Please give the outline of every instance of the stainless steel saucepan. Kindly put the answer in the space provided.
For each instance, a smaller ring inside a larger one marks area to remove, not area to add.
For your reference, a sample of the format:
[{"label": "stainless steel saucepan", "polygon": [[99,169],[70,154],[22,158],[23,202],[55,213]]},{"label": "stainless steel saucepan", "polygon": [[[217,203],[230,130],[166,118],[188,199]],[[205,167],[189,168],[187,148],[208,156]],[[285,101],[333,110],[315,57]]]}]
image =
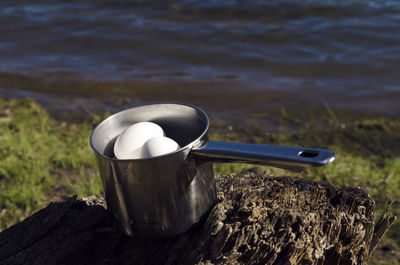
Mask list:
[{"label": "stainless steel saucepan", "polygon": [[[258,164],[293,170],[299,170],[309,167],[327,165],[335,159],[334,153],[328,150],[310,148],[208,141],[209,118],[200,108],[185,104],[165,104],[140,106],[122,111],[111,116],[100,123],[93,131],[90,138],[90,143],[97,157],[102,182],[108,207],[116,217],[123,233],[137,237],[166,237],[175,235],[185,232],[206,212],[216,203],[216,188],[212,162],[240,162]],[[174,152],[164,155],[147,159],[140,159],[120,160],[115,158],[113,151],[114,142],[121,132],[133,124],[141,121],[148,121],[153,122],[161,126],[167,136],[177,142],[181,148]]]}]

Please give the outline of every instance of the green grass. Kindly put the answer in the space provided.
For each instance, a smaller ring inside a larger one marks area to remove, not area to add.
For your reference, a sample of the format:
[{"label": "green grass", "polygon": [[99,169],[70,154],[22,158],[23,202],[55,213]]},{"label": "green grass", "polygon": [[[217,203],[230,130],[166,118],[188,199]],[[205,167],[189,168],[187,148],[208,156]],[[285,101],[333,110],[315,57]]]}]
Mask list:
[{"label": "green grass", "polygon": [[29,215],[34,211],[46,205],[50,200],[55,199],[74,193],[84,196],[101,192],[101,184],[95,168],[95,162],[88,143],[88,137],[92,128],[92,124],[88,123],[75,124],[64,121],[57,121],[49,116],[47,112],[32,100],[14,100],[8,101],[0,100],[0,230],[9,226]]},{"label": "green grass", "polygon": [[[53,200],[59,200],[73,194],[82,197],[93,194],[100,194],[102,190],[93,152],[89,144],[89,136],[94,125],[106,116],[94,116],[91,121],[72,122],[71,120],[57,120],[50,116],[45,110],[32,100],[11,100],[7,101],[0,99],[0,231],[30,215]],[[321,181],[326,181],[336,186],[359,186],[367,190],[376,201],[378,209],[383,209],[387,203],[392,203],[391,211],[399,217],[400,183],[400,121],[386,118],[366,119],[344,123],[329,119],[316,122],[312,121],[299,121],[296,117],[290,118],[289,114],[284,111],[281,125],[277,131],[271,132],[263,128],[255,127],[245,127],[237,123],[230,127],[215,121],[211,126],[210,139],[217,140],[323,148],[327,148],[335,152],[337,158],[332,164],[319,168],[314,168],[302,173],[295,173],[279,169],[240,164],[214,164],[216,174],[240,173],[249,170],[274,175],[289,175]],[[370,264],[399,264],[400,224],[396,222],[385,238],[383,244],[389,252],[379,254]]]}]

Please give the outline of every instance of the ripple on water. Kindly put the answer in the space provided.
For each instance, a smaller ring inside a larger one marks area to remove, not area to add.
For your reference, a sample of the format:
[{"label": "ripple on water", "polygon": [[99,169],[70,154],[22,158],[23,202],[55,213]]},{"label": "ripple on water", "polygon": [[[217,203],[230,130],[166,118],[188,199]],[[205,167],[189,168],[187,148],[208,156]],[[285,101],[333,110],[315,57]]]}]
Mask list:
[{"label": "ripple on water", "polygon": [[[400,79],[397,71],[400,60],[400,1],[373,0],[367,1],[345,0],[341,1],[327,0],[248,1],[240,3],[233,1],[139,1],[50,1],[45,0],[17,2],[4,0],[0,5],[0,72],[40,78],[57,75],[57,79],[91,81],[147,84],[174,82],[184,89],[192,89],[213,83],[211,93],[226,91],[227,98],[232,91],[290,91],[294,94],[301,94],[305,89],[314,91],[306,95],[317,101],[325,97],[328,92],[336,97],[327,96],[338,105],[343,105],[342,99],[368,94],[385,95],[385,91],[395,91]],[[18,87],[18,82],[13,83],[3,75],[0,85],[11,85],[19,89],[32,90],[34,86]],[[398,112],[399,107],[389,98],[381,103],[391,105],[392,111]],[[352,101],[351,107],[363,108],[366,101]],[[136,87],[119,85],[130,91]],[[91,93],[96,94],[95,85]],[[175,93],[184,93],[178,89]]]}]

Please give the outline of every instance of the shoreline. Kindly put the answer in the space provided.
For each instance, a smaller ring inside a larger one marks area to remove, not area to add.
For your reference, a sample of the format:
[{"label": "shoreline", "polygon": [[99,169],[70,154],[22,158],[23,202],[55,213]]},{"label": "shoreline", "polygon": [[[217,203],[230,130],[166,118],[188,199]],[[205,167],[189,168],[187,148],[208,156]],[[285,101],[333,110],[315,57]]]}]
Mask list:
[{"label": "shoreline", "polygon": [[113,114],[125,109],[153,103],[172,102],[181,102],[194,105],[203,109],[209,117],[211,122],[215,124],[219,128],[229,127],[242,128],[263,128],[269,131],[277,131],[286,126],[285,130],[292,131],[301,128],[308,128],[312,122],[314,127],[322,128],[331,127],[334,122],[337,126],[359,120],[377,118],[398,119],[397,115],[385,113],[368,112],[360,110],[333,108],[326,103],[319,107],[315,106],[307,108],[300,109],[295,105],[284,107],[252,106],[250,105],[244,106],[240,109],[234,109],[232,105],[226,109],[221,109],[221,105],[215,106],[204,106],[204,104],[194,104],[190,100],[192,96],[182,97],[182,101],[163,100],[163,98],[158,98],[152,101],[140,100],[130,100],[125,98],[119,97],[109,100],[97,98],[93,99],[85,97],[77,97],[73,95],[69,95],[65,97],[60,97],[44,94],[40,92],[18,90],[17,93],[5,93],[0,87],[0,98],[8,100],[15,99],[19,100],[27,98],[31,98],[47,111],[54,118],[75,122],[84,122],[93,119],[94,116],[101,116],[105,114]]},{"label": "shoreline", "polygon": [[[283,125],[287,125],[293,130],[306,127],[312,124],[321,128],[332,125],[333,122],[339,125],[349,123],[359,120],[375,118],[384,118],[398,120],[400,116],[391,113],[370,111],[355,109],[334,108],[324,101],[320,106],[299,107],[297,104],[278,106],[272,106],[258,105],[251,102],[240,104],[241,99],[246,100],[245,96],[240,93],[236,94],[233,103],[230,98],[220,101],[214,98],[214,101],[200,100],[193,100],[194,95],[191,94],[181,95],[178,100],[173,100],[159,95],[155,95],[153,100],[145,99],[130,99],[122,97],[107,98],[101,98],[96,94],[96,98],[86,97],[78,97],[74,95],[68,95],[64,97],[46,94],[40,92],[15,90],[10,93],[0,87],[0,97],[7,100],[12,99],[17,99],[32,98],[48,111],[51,116],[65,120],[78,121],[86,121],[105,113],[113,114],[125,109],[147,104],[166,102],[182,102],[194,105],[204,110],[209,117],[211,122],[227,127],[231,126],[240,127],[253,127],[264,128],[270,131],[276,131]],[[263,93],[264,96],[269,96],[269,93]],[[221,95],[216,98],[223,98]]]},{"label": "shoreline", "polygon": [[[253,87],[248,87],[244,84],[229,81],[213,82],[196,82],[181,80],[165,80],[161,81],[137,80],[113,82],[87,80],[55,75],[44,77],[35,77],[19,74],[0,72],[0,97],[7,99],[29,97],[34,99],[44,107],[54,116],[59,117],[88,118],[91,114],[114,113],[126,108],[152,103],[167,102],[182,102],[200,107],[214,120],[225,120],[229,123],[244,122],[251,124],[264,123],[276,123],[285,115],[301,120],[314,119],[323,119],[327,115],[331,117],[336,115],[339,121],[349,121],[364,118],[379,117],[400,118],[400,94],[395,91],[388,91],[380,93],[360,95],[349,98],[339,91],[326,91],[314,88],[305,89],[300,95],[297,91],[283,90],[270,90]],[[237,89],[238,84],[246,89]]]}]

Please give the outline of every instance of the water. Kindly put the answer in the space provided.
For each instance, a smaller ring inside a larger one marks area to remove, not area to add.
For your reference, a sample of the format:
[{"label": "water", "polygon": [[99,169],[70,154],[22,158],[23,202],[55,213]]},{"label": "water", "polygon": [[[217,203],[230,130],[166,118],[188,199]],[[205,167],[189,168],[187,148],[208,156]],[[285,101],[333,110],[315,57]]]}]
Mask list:
[{"label": "water", "polygon": [[157,101],[182,101],[199,105],[210,111],[230,113],[232,117],[242,113],[261,113],[282,107],[296,109],[321,108],[328,103],[330,107],[384,114],[400,115],[400,1],[378,0],[356,0],[218,1],[120,1],[5,1],[0,1],[0,92],[3,97],[33,96],[50,108],[73,112],[84,106],[118,107]]}]

